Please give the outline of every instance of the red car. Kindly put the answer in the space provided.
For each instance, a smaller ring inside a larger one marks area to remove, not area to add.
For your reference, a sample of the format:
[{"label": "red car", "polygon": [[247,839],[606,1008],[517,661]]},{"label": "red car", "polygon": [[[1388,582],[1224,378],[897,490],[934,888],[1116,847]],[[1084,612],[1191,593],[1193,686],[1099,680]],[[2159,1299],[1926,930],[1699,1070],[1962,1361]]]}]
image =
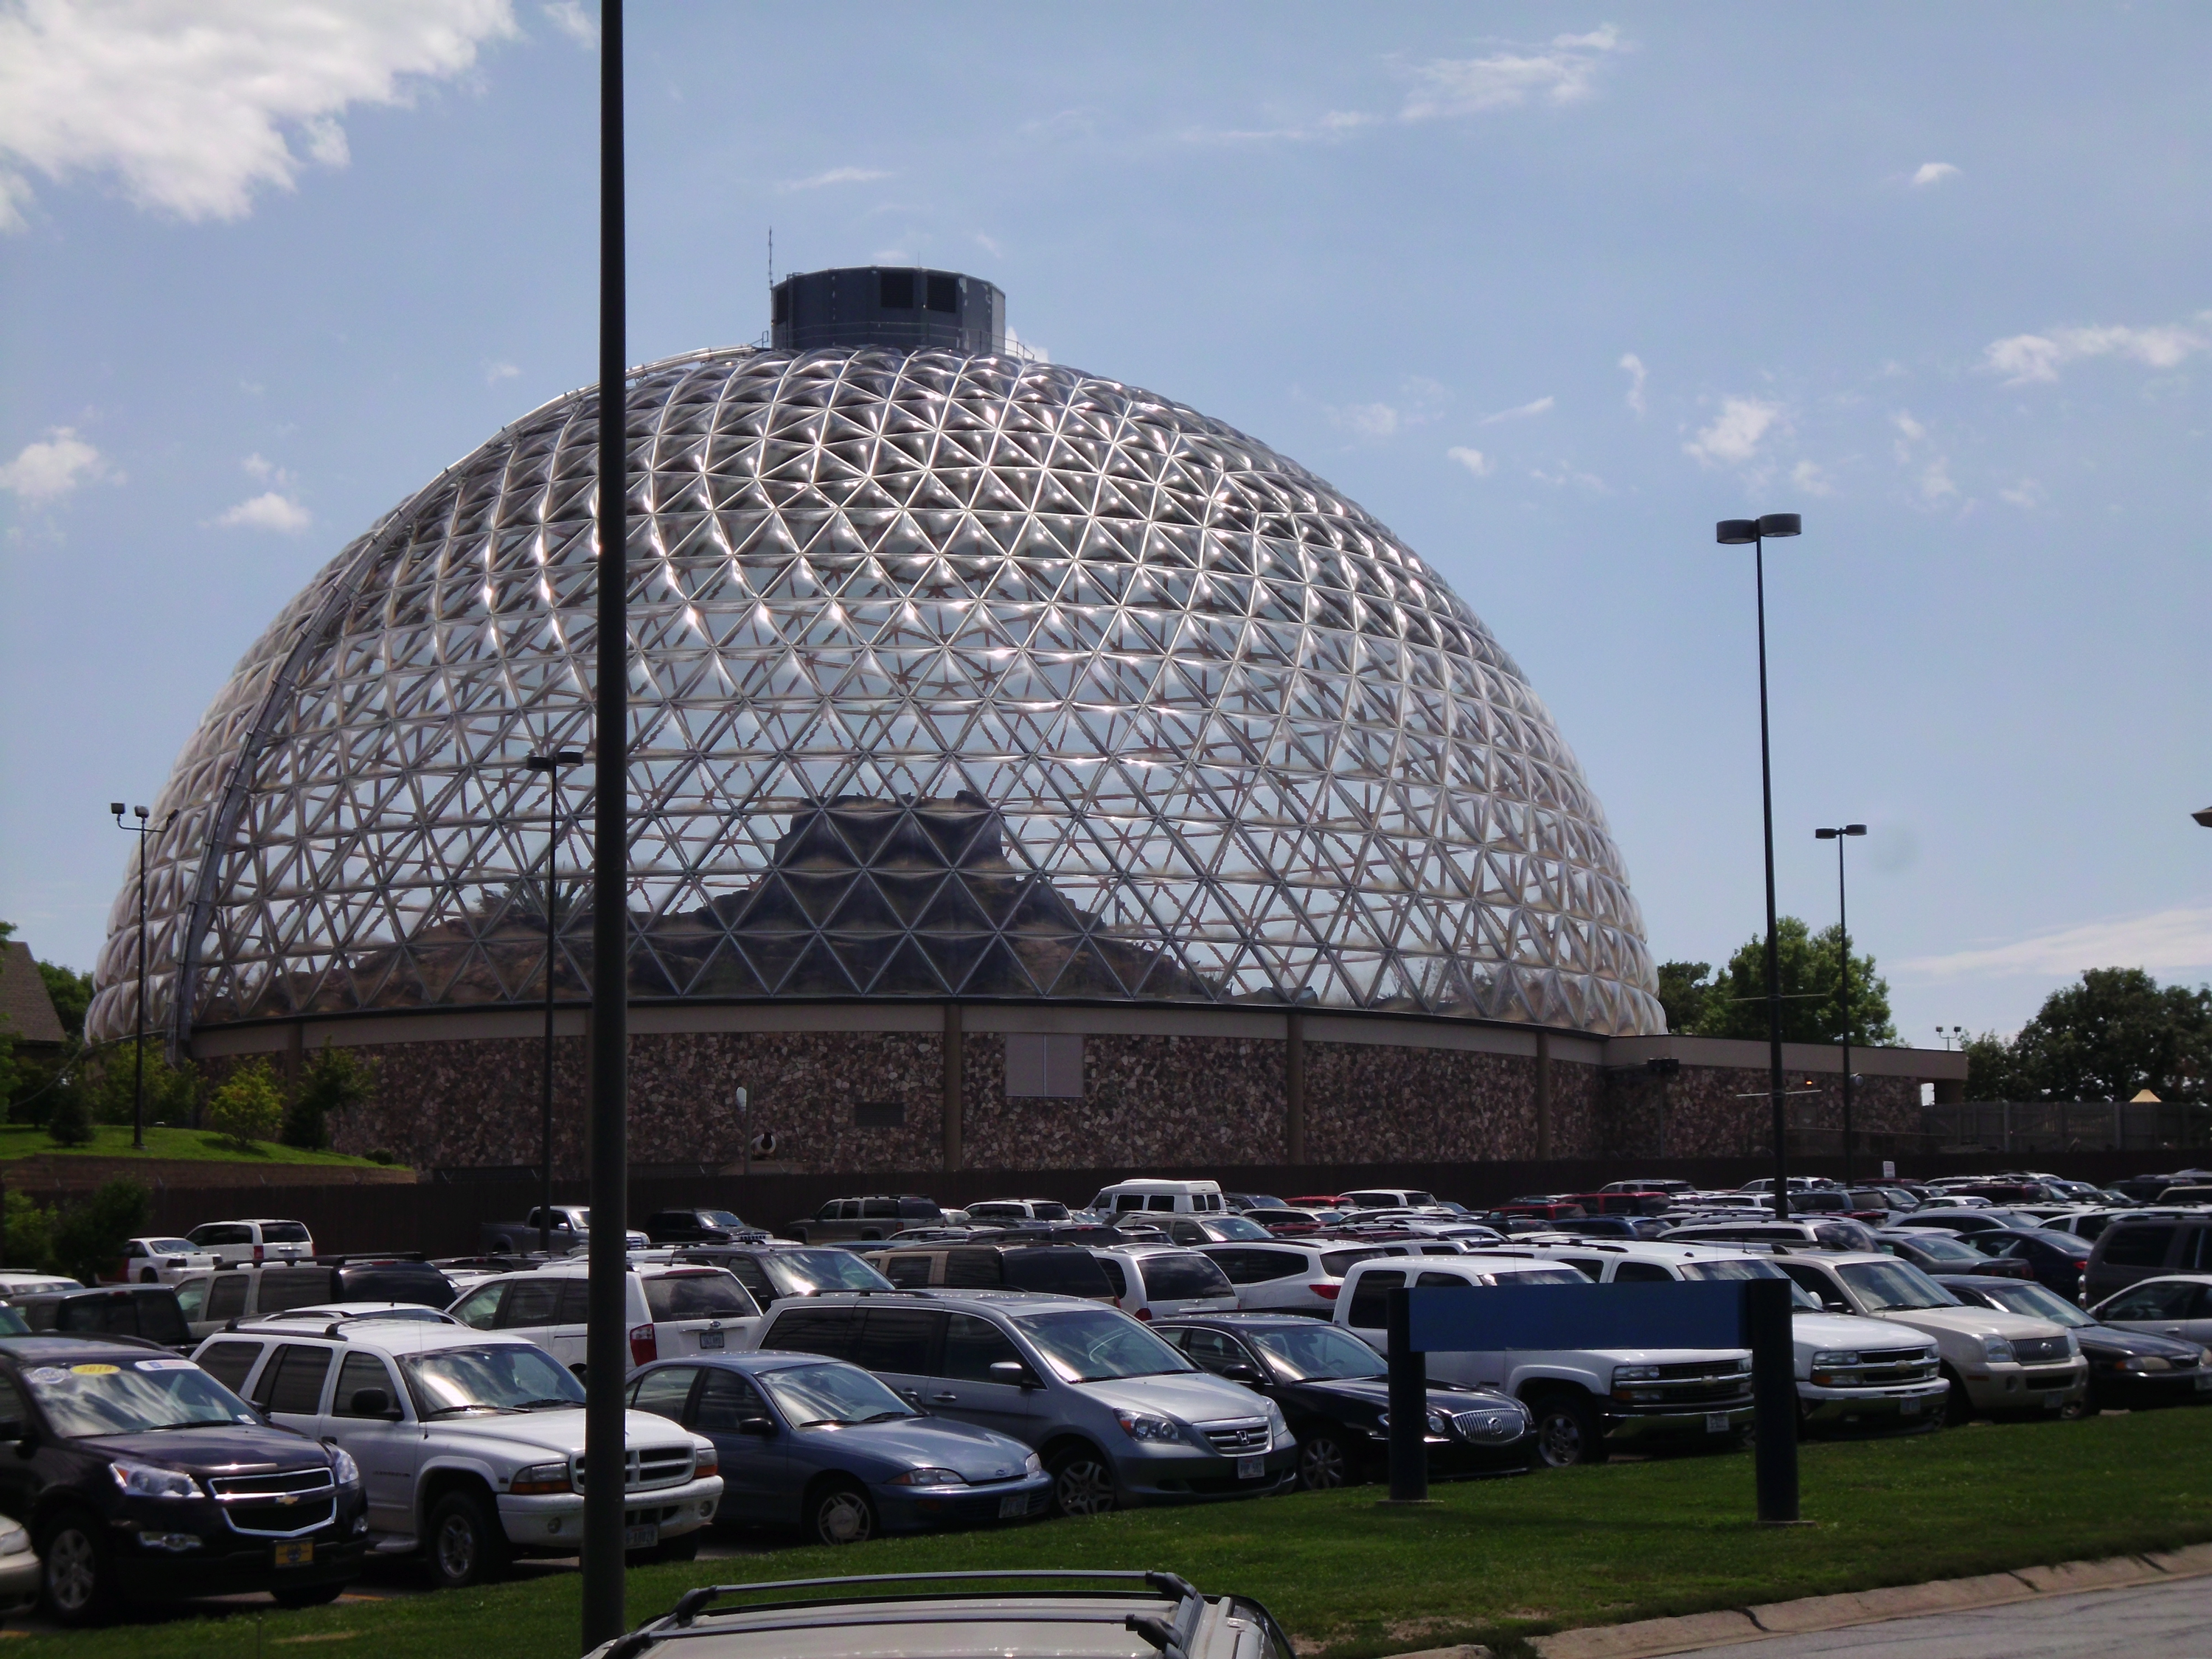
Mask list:
[{"label": "red car", "polygon": [[1674,1203],[1671,1195],[1662,1191],[1613,1191],[1565,1195],[1565,1200],[1579,1205],[1588,1215],[1657,1215],[1664,1212]]},{"label": "red car", "polygon": [[1506,1217],[1525,1217],[1546,1220],[1583,1219],[1588,1213],[1579,1202],[1563,1200],[1518,1200],[1497,1206],[1493,1213]]}]

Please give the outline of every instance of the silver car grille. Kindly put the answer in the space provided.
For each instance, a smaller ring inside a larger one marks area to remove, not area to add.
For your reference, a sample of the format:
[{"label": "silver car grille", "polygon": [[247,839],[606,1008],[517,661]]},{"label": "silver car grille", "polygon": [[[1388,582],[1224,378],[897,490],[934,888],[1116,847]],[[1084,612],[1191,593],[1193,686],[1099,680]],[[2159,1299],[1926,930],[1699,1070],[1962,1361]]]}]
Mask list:
[{"label": "silver car grille", "polygon": [[1232,1455],[1267,1451],[1270,1443],[1270,1432],[1265,1419],[1250,1419],[1200,1425],[1208,1443],[1219,1453]]},{"label": "silver car grille", "polygon": [[[680,1485],[692,1478],[693,1454],[688,1446],[630,1449],[626,1455],[625,1490],[638,1491]],[[574,1462],[574,1481],[579,1492],[585,1486],[586,1460],[580,1455]]]},{"label": "silver car grille", "polygon": [[2068,1357],[2065,1340],[2063,1336],[2051,1338],[2015,1339],[2012,1345],[2016,1359],[2023,1364],[2045,1364],[2066,1360]]},{"label": "silver car grille", "polygon": [[243,1534],[277,1538],[295,1537],[328,1526],[335,1516],[335,1482],[331,1470],[325,1467],[266,1474],[209,1478],[208,1484],[231,1530]]},{"label": "silver car grille", "polygon": [[1492,1409],[1465,1412],[1453,1416],[1451,1422],[1462,1437],[1472,1442],[1504,1442],[1517,1438],[1527,1428],[1527,1420],[1519,1412]]}]

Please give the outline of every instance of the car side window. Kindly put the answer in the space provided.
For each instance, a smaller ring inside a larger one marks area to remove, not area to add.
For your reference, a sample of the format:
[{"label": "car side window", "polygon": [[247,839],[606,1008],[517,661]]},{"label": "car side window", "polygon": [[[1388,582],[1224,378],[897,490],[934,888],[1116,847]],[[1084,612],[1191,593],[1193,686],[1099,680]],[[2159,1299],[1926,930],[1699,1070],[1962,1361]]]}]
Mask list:
[{"label": "car side window", "polygon": [[816,1354],[836,1359],[850,1359],[857,1343],[861,1309],[853,1306],[810,1307],[792,1307],[781,1313],[762,1342],[763,1348]]},{"label": "car side window", "polygon": [[815,1218],[820,1221],[829,1222],[841,1218],[841,1200],[832,1200],[824,1202]]},{"label": "car side window", "polygon": [[1623,1261],[1616,1267],[1613,1282],[1633,1282],[1637,1283],[1672,1282],[1673,1275],[1659,1264],[1636,1261]]},{"label": "car side window", "polygon": [[12,1378],[0,1374],[0,1420],[11,1420],[27,1428],[27,1417],[22,1396]]},{"label": "car side window", "polygon": [[562,1285],[557,1279],[521,1279],[511,1282],[507,1299],[500,1312],[498,1328],[526,1328],[549,1326],[556,1322]]},{"label": "car side window", "polygon": [[930,1375],[937,1338],[945,1323],[945,1315],[939,1311],[872,1306],[866,1309],[861,1337],[852,1361],[871,1372],[910,1375]]},{"label": "car side window", "polygon": [[315,1414],[319,1409],[323,1383],[330,1370],[331,1349],[291,1343],[279,1348],[257,1384],[255,1402],[271,1413]]},{"label": "car side window", "polygon": [[188,1322],[200,1321],[204,1316],[202,1310],[208,1297],[210,1281],[204,1277],[180,1281],[173,1286],[182,1316]]},{"label": "car side window", "polygon": [[1253,1364],[1251,1357],[1235,1340],[1219,1332],[1200,1328],[1189,1328],[1180,1333],[1180,1345],[1191,1358],[1206,1370],[1218,1372],[1228,1365]]},{"label": "car side window", "polygon": [[954,1313],[948,1317],[939,1374],[951,1380],[984,1382],[1004,1382],[990,1371],[991,1364],[1006,1361],[1021,1362],[1021,1356],[1010,1340],[989,1321],[972,1315]]},{"label": "car side window", "polygon": [[2212,1261],[2212,1229],[2193,1227],[2185,1229],[2175,1265],[2178,1271],[2199,1271]]},{"label": "car side window", "polygon": [[1196,1221],[1186,1218],[1179,1218],[1170,1223],[1170,1238],[1178,1244],[1193,1245],[1208,1243],[1208,1236]]},{"label": "car side window", "polygon": [[213,1344],[200,1355],[198,1361],[202,1369],[234,1394],[243,1395],[247,1376],[262,1351],[262,1344],[250,1341],[224,1341]]},{"label": "car side window", "polygon": [[1357,1282],[1347,1319],[1349,1324],[1361,1328],[1382,1328],[1387,1323],[1387,1291],[1406,1286],[1407,1276],[1403,1271],[1383,1269],[1366,1272]]},{"label": "car side window", "polygon": [[629,1408],[681,1422],[687,1401],[700,1371],[695,1366],[675,1366],[648,1372],[632,1386]]},{"label": "car side window", "polygon": [[899,1212],[898,1202],[893,1199],[872,1199],[861,1200],[860,1218],[866,1219],[896,1219]]},{"label": "car side window", "polygon": [[1100,1256],[1097,1258],[1110,1285],[1114,1295],[1117,1297],[1126,1295],[1128,1290],[1127,1278],[1121,1260],[1110,1256]]},{"label": "car side window", "polygon": [[364,1352],[348,1354],[341,1365],[332,1400],[331,1414],[340,1418],[376,1414],[355,1413],[351,1405],[356,1395],[365,1390],[382,1390],[389,1405],[398,1404],[398,1397],[383,1359],[379,1356]]},{"label": "car side window", "polygon": [[884,1275],[893,1285],[901,1288],[927,1288],[931,1283],[932,1258],[928,1254],[908,1252],[891,1255],[882,1263]]},{"label": "car side window", "polygon": [[211,1321],[223,1321],[241,1316],[245,1313],[248,1286],[248,1275],[242,1272],[217,1273],[211,1281],[204,1317]]},{"label": "car side window", "polygon": [[705,1434],[736,1434],[739,1422],[747,1418],[772,1418],[771,1413],[749,1379],[733,1371],[709,1367],[699,1393],[692,1427]]},{"label": "car side window", "polygon": [[1778,1262],[1783,1272],[1796,1282],[1809,1294],[1824,1307],[1831,1306],[1838,1297],[1834,1287],[1819,1269],[1805,1265],[1786,1261]]},{"label": "car side window", "polygon": [[776,1294],[765,1273],[757,1260],[749,1256],[733,1256],[721,1261],[763,1308],[775,1298]]},{"label": "car side window", "polygon": [[2177,1230],[2173,1226],[2130,1225],[2111,1230],[2105,1242],[2104,1263],[2108,1266],[2154,1267],[2163,1267]]},{"label": "car side window", "polygon": [[500,1303],[507,1287],[504,1281],[496,1281],[479,1286],[468,1294],[453,1310],[454,1316],[465,1325],[480,1329],[495,1328]]},{"label": "car side window", "polygon": [[588,1322],[589,1283],[586,1278],[575,1277],[560,1280],[560,1291],[553,1322],[559,1325],[586,1325]]}]

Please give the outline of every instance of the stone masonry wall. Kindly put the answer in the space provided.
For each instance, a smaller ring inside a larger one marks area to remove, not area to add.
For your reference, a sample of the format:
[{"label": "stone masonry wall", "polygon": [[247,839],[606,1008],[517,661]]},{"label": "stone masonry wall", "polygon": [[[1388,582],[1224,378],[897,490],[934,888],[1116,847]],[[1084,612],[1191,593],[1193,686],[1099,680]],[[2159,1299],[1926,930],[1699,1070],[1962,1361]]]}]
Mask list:
[{"label": "stone masonry wall", "polygon": [[[1635,1073],[1614,1073],[1607,1079],[1598,1155],[1652,1157],[1754,1156],[1771,1150],[1768,1073],[1747,1068],[1686,1068],[1665,1079]],[[1918,1132],[1920,1126],[1920,1082],[1908,1078],[1864,1076],[1853,1085],[1853,1127],[1863,1146],[1875,1146],[1873,1138]],[[1816,1073],[1811,1079],[1814,1093],[1792,1093],[1785,1107],[1792,1135],[1812,1139],[1815,1150],[1840,1151],[1841,1097],[1839,1077]],[[1784,1079],[1791,1091],[1803,1091],[1808,1079],[1801,1073]]]}]

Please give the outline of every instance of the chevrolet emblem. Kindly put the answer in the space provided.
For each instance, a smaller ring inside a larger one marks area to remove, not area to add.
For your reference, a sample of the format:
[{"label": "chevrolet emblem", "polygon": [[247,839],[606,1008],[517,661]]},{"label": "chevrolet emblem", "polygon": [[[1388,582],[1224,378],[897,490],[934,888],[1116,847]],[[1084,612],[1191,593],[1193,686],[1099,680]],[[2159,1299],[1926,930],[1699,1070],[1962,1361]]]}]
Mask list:
[{"label": "chevrolet emblem", "polygon": [[295,1506],[301,1500],[295,1493],[281,1493],[276,1496],[276,1501],[279,1506]]}]

